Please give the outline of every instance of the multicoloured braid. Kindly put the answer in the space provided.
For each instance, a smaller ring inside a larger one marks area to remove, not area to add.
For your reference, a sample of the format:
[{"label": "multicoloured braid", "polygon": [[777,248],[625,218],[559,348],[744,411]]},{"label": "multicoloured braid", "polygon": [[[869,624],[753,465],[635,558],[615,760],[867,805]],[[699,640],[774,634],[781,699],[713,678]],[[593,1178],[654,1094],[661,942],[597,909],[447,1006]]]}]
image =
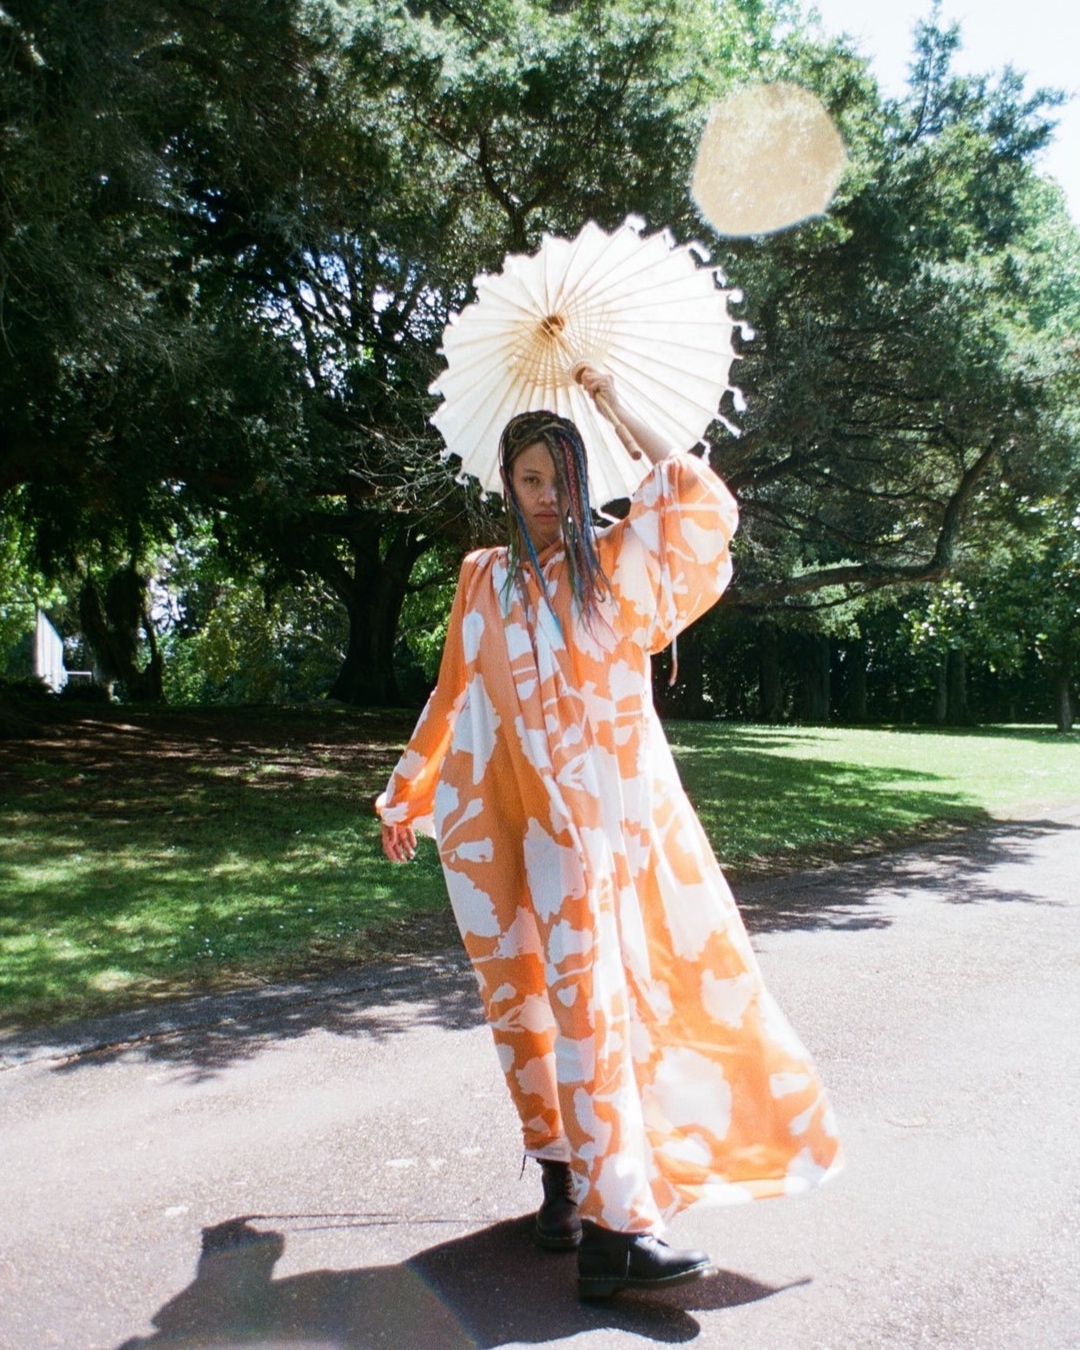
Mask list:
[{"label": "multicoloured braid", "polygon": [[542,581],[540,565],[512,485],[511,470],[513,463],[524,450],[538,442],[544,444],[551,455],[561,495],[567,503],[567,514],[563,524],[563,538],[572,593],[587,623],[595,617],[600,601],[609,594],[610,586],[597,557],[588,483],[587,453],[580,433],[572,421],[547,409],[516,415],[505,427],[500,440],[500,465],[507,504],[509,581],[519,579],[526,556]]}]

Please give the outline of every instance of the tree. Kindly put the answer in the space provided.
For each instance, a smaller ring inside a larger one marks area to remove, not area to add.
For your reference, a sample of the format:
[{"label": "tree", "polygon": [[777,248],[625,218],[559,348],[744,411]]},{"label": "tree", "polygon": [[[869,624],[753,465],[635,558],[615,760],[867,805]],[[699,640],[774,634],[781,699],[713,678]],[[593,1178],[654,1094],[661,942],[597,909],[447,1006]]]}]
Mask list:
[{"label": "tree", "polygon": [[224,261],[244,251],[236,282],[253,310],[269,316],[279,336],[292,338],[304,363],[307,477],[285,484],[277,500],[245,503],[230,495],[224,524],[236,549],[272,557],[277,574],[321,578],[350,615],[350,642],[333,694],[356,702],[381,703],[398,698],[392,653],[413,566],[439,543],[476,541],[489,528],[490,512],[456,485],[427,420],[434,401],[424,392],[439,368],[437,346],[449,314],[470,298],[468,278],[512,249],[532,248],[544,229],[576,229],[588,214],[612,226],[634,209],[685,220],[689,210],[681,168],[689,162],[712,57],[724,58],[726,73],[770,47],[772,11],[755,3],[725,6],[734,19],[706,36],[704,54],[699,49],[699,8],[679,0],[649,6],[634,0],[564,6],[496,0],[469,8],[356,2],[347,8],[321,93],[329,112],[308,127],[303,197],[253,216],[238,190],[217,194],[210,242]]},{"label": "tree", "polygon": [[[82,576],[143,575],[154,553],[211,525],[223,557],[276,592],[285,584],[336,596],[350,623],[334,694],[357,702],[396,702],[400,625],[414,586],[442,584],[463,549],[492,529],[492,507],[457,486],[427,420],[443,324],[471,295],[468,278],[553,230],[572,234],[589,215],[610,228],[634,211],[686,238],[701,231],[685,186],[707,103],[734,80],[795,77],[822,93],[852,147],[852,169],[833,215],[775,239],[721,247],[760,337],[746,346],[739,376],[751,400],[740,441],[718,430],[717,463],[740,493],[744,521],[734,602],[781,633],[796,625],[811,644],[825,632],[824,604],[885,584],[945,575],[994,475],[1035,489],[1041,466],[1066,464],[1077,437],[1060,404],[1070,358],[1052,328],[1051,258],[1034,225],[1053,213],[1035,200],[1032,156],[1049,133],[1050,96],[1026,96],[1019,80],[957,80],[948,68],[957,33],[923,25],[909,99],[883,106],[859,59],[805,31],[795,4],[682,0],[483,0],[479,4],[230,0],[222,5],[8,2],[0,19],[0,83],[4,152],[0,175],[0,281],[11,362],[0,364],[1,510],[32,531],[41,562]],[[683,663],[704,698],[705,683],[689,639]]]},{"label": "tree", "polygon": [[[749,402],[741,440],[719,440],[714,459],[741,499],[742,525],[736,547],[736,582],[727,600],[762,621],[775,667],[778,636],[831,631],[835,606],[881,587],[940,581],[965,564],[967,543],[993,524],[983,518],[1002,481],[1023,492],[1067,474],[1077,458],[1076,360],[1060,329],[1062,300],[1061,241],[1077,238],[1058,191],[1038,181],[1032,157],[1050,134],[1057,96],[1041,90],[1029,95],[1011,71],[996,79],[955,77],[950,69],[959,34],[932,21],[918,26],[909,95],[898,102],[881,104],[860,63],[841,51],[805,51],[803,80],[818,87],[840,124],[852,156],[848,174],[829,216],[772,239],[725,247],[726,270],[747,289],[746,312],[756,334],[735,372]],[[848,685],[861,688],[850,667],[859,649],[844,647]],[[958,674],[964,661],[959,648],[951,664]],[[963,687],[954,680],[954,706]]]},{"label": "tree", "polygon": [[[1009,284],[1009,248],[1030,228],[1026,193],[1034,177],[1031,156],[1050,134],[1045,94],[1025,99],[1019,79],[1005,76],[999,84],[951,76],[948,62],[959,36],[925,24],[919,26],[910,95],[901,103],[883,105],[876,128],[866,118],[873,101],[854,71],[842,65],[826,74],[854,158],[846,189],[828,219],[736,253],[730,269],[748,289],[747,315],[760,336],[738,373],[751,403],[744,438],[721,446],[718,460],[745,504],[739,601],[769,606],[834,584],[861,587],[942,578],[952,564],[964,521],[993,467],[1061,454],[1060,437],[1052,435],[1053,391],[1046,371],[1032,372],[1018,341],[1015,291]],[[845,115],[842,99],[854,104],[855,121]],[[1061,368],[1061,354],[1043,353]]]},{"label": "tree", "polygon": [[[108,679],[121,678],[128,698],[160,694],[160,663],[145,603],[145,566],[162,542],[189,530],[207,502],[257,503],[286,481],[295,489],[307,466],[300,363],[294,345],[252,311],[231,277],[243,248],[221,268],[209,244],[227,206],[223,189],[241,183],[248,210],[265,209],[269,149],[303,130],[289,123],[317,86],[318,30],[300,32],[300,3],[234,3],[209,9],[185,5],[11,2],[0,13],[0,315],[7,360],[0,361],[0,506],[9,529],[21,528],[41,569],[77,579],[87,636]],[[148,663],[140,664],[140,644],[150,646]]]},{"label": "tree", "polygon": [[1070,732],[1074,726],[1075,692],[1080,674],[1080,495],[1070,501],[1055,497],[1023,503],[1024,532],[1013,541],[999,568],[985,573],[978,596],[980,635],[989,660],[1004,671],[1021,669],[1027,653],[1033,652],[1052,692],[1054,712],[1059,731]]}]

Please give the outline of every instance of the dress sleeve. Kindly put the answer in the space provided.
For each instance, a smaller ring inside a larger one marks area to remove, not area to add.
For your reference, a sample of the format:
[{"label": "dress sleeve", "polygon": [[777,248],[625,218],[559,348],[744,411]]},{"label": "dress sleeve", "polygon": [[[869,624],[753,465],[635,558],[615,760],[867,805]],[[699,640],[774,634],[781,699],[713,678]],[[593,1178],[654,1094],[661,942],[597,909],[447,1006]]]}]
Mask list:
[{"label": "dress sleeve", "polygon": [[612,585],[616,613],[615,624],[621,634],[639,643],[652,654],[660,651],[717,601],[732,577],[729,543],[738,525],[738,507],[726,485],[703,461],[689,454],[671,456],[657,464],[632,497],[629,514],[598,541],[599,558]]},{"label": "dress sleeve", "polygon": [[463,562],[451,611],[437,682],[415,727],[409,742],[392,774],[386,789],[376,801],[376,811],[385,825],[410,824],[421,833],[434,835],[432,816],[435,790],[443,762],[451,743],[456,722],[465,697],[467,683],[463,631],[471,580],[476,568],[476,555],[470,555]]}]

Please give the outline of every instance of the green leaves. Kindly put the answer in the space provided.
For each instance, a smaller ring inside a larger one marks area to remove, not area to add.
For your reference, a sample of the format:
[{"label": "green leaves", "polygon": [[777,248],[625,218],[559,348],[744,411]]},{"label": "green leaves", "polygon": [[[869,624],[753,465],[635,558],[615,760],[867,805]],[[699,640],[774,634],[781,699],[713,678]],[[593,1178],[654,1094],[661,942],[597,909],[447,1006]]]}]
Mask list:
[{"label": "green leaves", "polygon": [[261,567],[271,589],[284,578],[340,596],[372,681],[344,685],[392,694],[395,629],[414,563],[429,547],[458,553],[491,523],[440,462],[429,393],[444,322],[471,297],[471,277],[536,244],[545,229],[572,235],[589,216],[609,228],[633,212],[687,240],[704,232],[686,190],[697,137],[712,98],[746,78],[794,79],[819,92],[838,120],[852,159],[831,215],[766,241],[713,244],[759,336],[746,342],[736,376],[750,398],[739,441],[718,430],[715,462],[730,478],[744,506],[737,601],[771,609],[835,602],[881,584],[944,576],[984,516],[995,479],[1038,498],[1074,471],[1079,431],[1075,346],[1080,299],[1080,249],[1059,195],[1036,178],[1032,157],[1047,137],[1058,98],[1006,74],[996,80],[958,77],[950,67],[957,34],[932,20],[918,29],[911,95],[883,103],[861,59],[805,27],[798,5],[757,0],[483,0],[479,3],[291,0],[213,5],[9,0],[0,23],[0,341],[0,503],[32,536],[41,565],[78,574],[148,557],[213,518],[235,564]]}]

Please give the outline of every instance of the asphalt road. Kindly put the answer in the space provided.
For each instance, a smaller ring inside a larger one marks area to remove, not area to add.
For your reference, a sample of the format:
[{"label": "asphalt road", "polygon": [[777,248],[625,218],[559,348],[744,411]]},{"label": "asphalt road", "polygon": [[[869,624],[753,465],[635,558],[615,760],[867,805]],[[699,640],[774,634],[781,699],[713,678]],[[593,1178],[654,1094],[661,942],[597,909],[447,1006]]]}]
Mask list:
[{"label": "asphalt road", "polygon": [[860,1350],[939,1346],[988,1350],[1070,1350],[1080,1344],[1080,804],[921,849],[741,891],[768,981],[815,1055],[838,1112],[849,1160],[844,1175],[814,1196],[681,1216],[670,1239],[710,1249],[720,1274],[664,1296],[621,1295],[605,1304],[577,1303],[573,1258],[537,1253],[528,1242],[529,1217],[540,1196],[537,1168],[522,1168],[513,1118],[468,971],[457,953],[330,982],[199,1001],[46,1034],[0,1037],[0,1345],[6,1350],[186,1350],[247,1346],[267,1350],[473,1350],[506,1346],[622,1347],[689,1342],[734,1350]]}]

